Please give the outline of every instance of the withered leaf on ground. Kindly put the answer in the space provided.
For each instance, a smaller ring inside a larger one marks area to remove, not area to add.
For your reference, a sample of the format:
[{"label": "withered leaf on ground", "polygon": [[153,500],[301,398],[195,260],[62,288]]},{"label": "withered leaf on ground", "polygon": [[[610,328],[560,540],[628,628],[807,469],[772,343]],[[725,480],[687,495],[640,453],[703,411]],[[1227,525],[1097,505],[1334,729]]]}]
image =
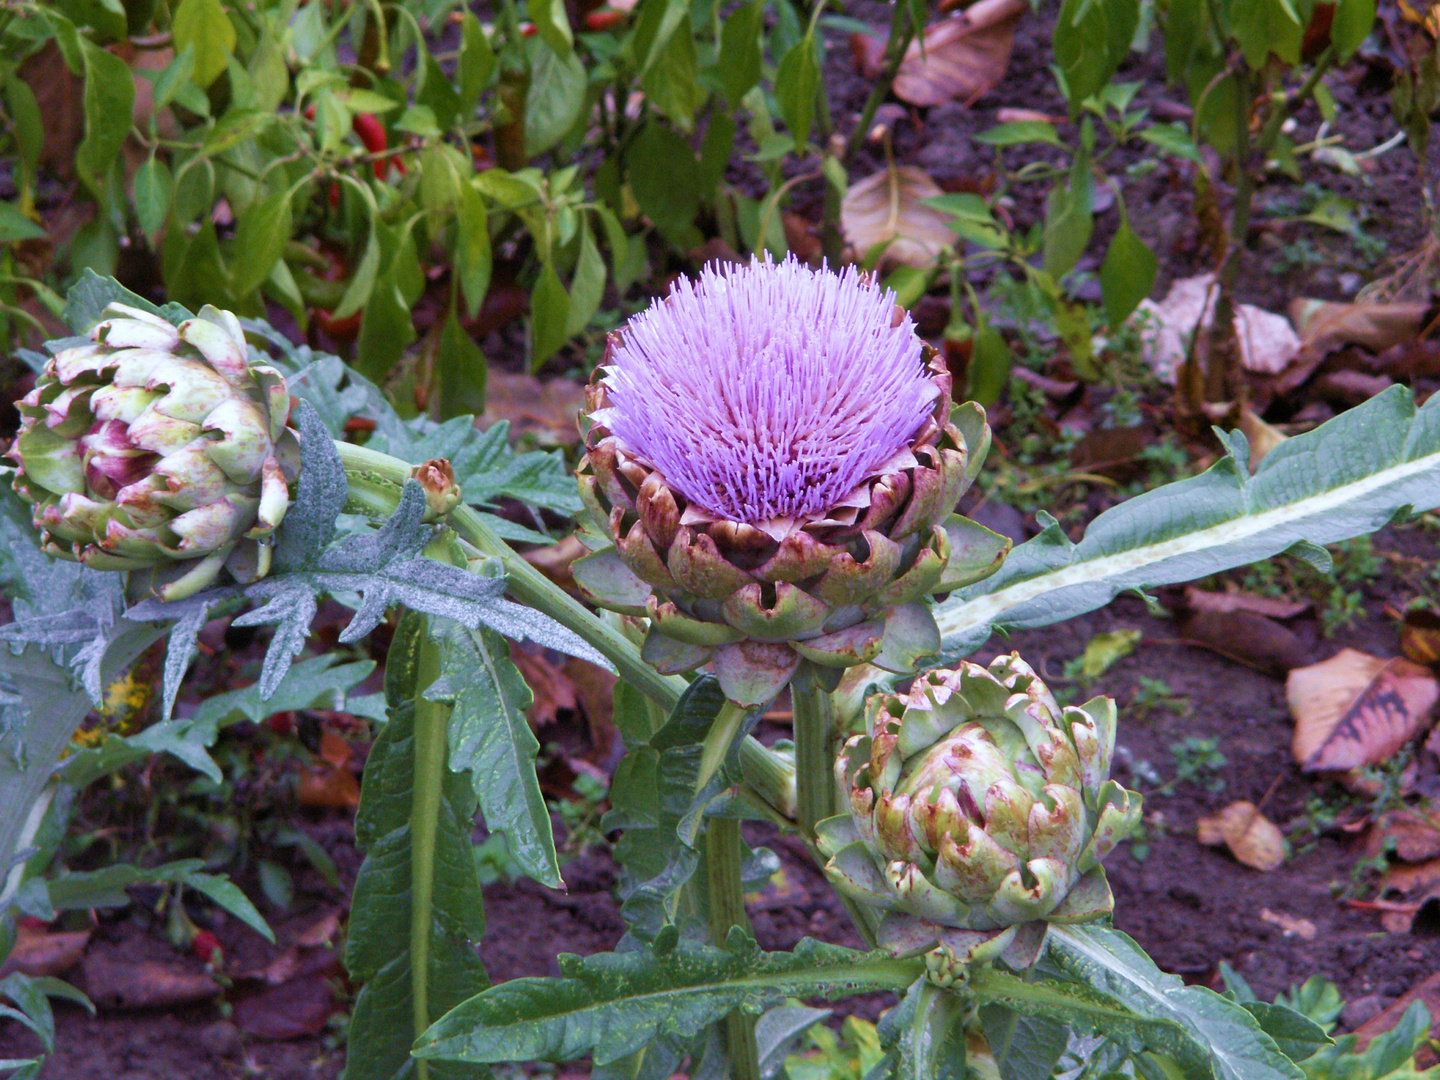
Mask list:
[{"label": "withered leaf on ground", "polygon": [[1287,700],[1296,725],[1292,751],[1296,760],[1306,772],[1351,770],[1386,761],[1427,725],[1440,690],[1431,671],[1404,658],[1380,658],[1347,648],[1324,662],[1291,671],[1287,683]]},{"label": "withered leaf on ground", "polygon": [[307,976],[294,979],[239,998],[233,1005],[232,1019],[241,1030],[254,1037],[273,1040],[291,1039],[320,1033],[338,1006],[328,978],[319,976]]},{"label": "withered leaf on ground", "polygon": [[573,380],[565,378],[541,380],[529,375],[492,370],[487,376],[485,409],[483,419],[485,427],[501,419],[510,421],[512,438],[528,432],[553,445],[568,445],[579,440],[577,417],[584,407],[584,387]]},{"label": "withered leaf on ground", "polygon": [[1226,611],[1191,608],[1182,612],[1177,627],[1177,636],[1181,641],[1208,649],[1270,675],[1281,676],[1313,659],[1311,649],[1298,634],[1274,619],[1243,609]]},{"label": "withered leaf on ground", "polygon": [[1400,859],[1410,863],[1418,863],[1440,857],[1440,818],[1428,813],[1424,806],[1412,806],[1387,811],[1376,820],[1366,838],[1366,855],[1373,858],[1390,852]]},{"label": "withered leaf on ground", "polygon": [[16,939],[8,957],[0,967],[0,978],[15,972],[35,977],[63,975],[80,961],[92,934],[91,930],[69,931],[55,931],[33,925],[27,920],[21,920],[16,927]]},{"label": "withered leaf on ground", "polygon": [[[1181,364],[1189,353],[1197,328],[1208,329],[1212,321],[1216,295],[1213,272],[1175,281],[1161,302],[1142,300],[1132,319],[1141,325],[1146,360],[1164,382],[1174,384]],[[1300,350],[1300,341],[1287,318],[1248,304],[1236,306],[1235,323],[1240,344],[1242,365],[1248,372],[1273,375],[1283,371],[1296,357]],[[1206,335],[1202,334],[1194,344],[1197,349],[1203,348]]]},{"label": "withered leaf on ground", "polygon": [[922,200],[939,197],[943,192],[928,174],[915,166],[890,166],[851,186],[843,199],[840,212],[842,234],[860,260],[879,245],[886,245],[881,263],[900,264],[928,268],[957,238],[945,225],[946,218],[939,212],[922,204]]},{"label": "withered leaf on ground", "polygon": [[1254,803],[1242,800],[1231,803],[1216,814],[1200,818],[1198,822],[1198,838],[1201,843],[1213,846],[1223,843],[1239,862],[1262,871],[1271,871],[1283,864],[1285,857],[1285,842],[1280,830],[1261,813]]},{"label": "withered leaf on ground", "polygon": [[1417,302],[1401,303],[1348,303],[1324,301],[1308,298],[1297,298],[1288,306],[1291,321],[1298,331],[1303,348],[1321,357],[1346,345],[1357,345],[1376,353],[1414,339],[1424,327],[1430,304]]},{"label": "withered leaf on ground", "polygon": [[532,727],[539,728],[552,724],[556,721],[561,710],[575,710],[577,703],[575,685],[563,669],[549,658],[543,649],[536,646],[511,643],[510,651],[511,659],[532,691],[532,702],[526,715]]},{"label": "withered leaf on ground", "polygon": [[1029,6],[1026,0],[979,0],[964,11],[925,28],[922,40],[912,41],[893,80],[894,94],[904,102],[923,107],[938,105],[951,100],[971,103],[1001,82],[1010,61],[1016,23]]},{"label": "withered leaf on ground", "polygon": [[1184,593],[1186,606],[1195,611],[1205,611],[1223,614],[1240,611],[1261,615],[1271,619],[1288,620],[1304,613],[1313,606],[1308,602],[1293,601],[1278,597],[1265,596],[1241,591],[1229,592],[1214,592],[1186,586]]},{"label": "withered leaf on ground", "polygon": [[1268,908],[1261,908],[1260,915],[1262,920],[1279,927],[1286,936],[1297,936],[1306,941],[1312,941],[1316,936],[1318,931],[1314,923],[1310,920],[1285,913],[1272,911]]},{"label": "withered leaf on ground", "polygon": [[1419,664],[1433,665],[1440,661],[1440,613],[1426,609],[1417,609],[1406,612],[1402,623],[1401,638],[1401,650],[1407,658]]},{"label": "withered leaf on ground", "polygon": [[100,1009],[160,1008],[188,1004],[212,998],[222,990],[219,984],[203,971],[192,970],[180,965],[147,960],[121,960],[106,954],[97,954],[93,950],[83,960],[84,990]]}]

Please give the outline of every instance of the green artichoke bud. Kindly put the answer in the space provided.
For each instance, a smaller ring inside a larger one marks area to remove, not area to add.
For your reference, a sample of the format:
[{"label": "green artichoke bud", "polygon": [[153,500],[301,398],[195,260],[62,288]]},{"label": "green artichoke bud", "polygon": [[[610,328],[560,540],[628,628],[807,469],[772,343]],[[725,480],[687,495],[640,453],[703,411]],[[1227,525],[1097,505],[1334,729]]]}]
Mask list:
[{"label": "green artichoke bud", "polygon": [[93,343],[61,350],[50,360],[33,390],[17,404],[23,421],[8,456],[16,462],[14,489],[34,506],[33,519],[47,552],[100,569],[153,571],[156,594],[178,600],[211,584],[223,568],[242,584],[263,577],[269,570],[272,536],[289,506],[289,486],[300,468],[297,432],[287,426],[289,399],[284,378],[270,366],[254,362],[236,316],[209,306],[177,327],[157,315],[112,303],[90,335]]},{"label": "green artichoke bud", "polygon": [[[820,823],[820,844],[830,859],[825,871],[837,887],[861,903],[886,912],[881,928],[882,942],[908,950],[943,943],[968,950],[988,941],[988,956],[1005,947],[1025,924],[1085,922],[1109,916],[1114,904],[1100,860],[1132,831],[1141,814],[1141,797],[1108,778],[1115,737],[1114,701],[1098,697],[1082,706],[1061,708],[1035,672],[1015,654],[998,657],[988,668],[972,663],[922,674],[907,694],[876,694],[867,702],[866,733],[849,739],[837,759],[836,774],[851,813]],[[973,932],[972,936],[948,934],[946,929]]]},{"label": "green artichoke bud", "polygon": [[727,698],[744,706],[764,703],[785,685],[802,659],[834,672],[863,663],[905,674],[941,644],[927,598],[978,580],[999,568],[1010,542],[953,512],[988,450],[990,433],[979,405],[952,406],[950,374],[885,291],[852,271],[843,276],[786,262],[703,273],[698,284],[684,283],[615,336],[589,390],[587,452],[579,471],[581,495],[594,526],[612,543],[572,566],[578,586],[595,604],[651,620],[643,655],[661,672],[672,675],[711,662]]}]

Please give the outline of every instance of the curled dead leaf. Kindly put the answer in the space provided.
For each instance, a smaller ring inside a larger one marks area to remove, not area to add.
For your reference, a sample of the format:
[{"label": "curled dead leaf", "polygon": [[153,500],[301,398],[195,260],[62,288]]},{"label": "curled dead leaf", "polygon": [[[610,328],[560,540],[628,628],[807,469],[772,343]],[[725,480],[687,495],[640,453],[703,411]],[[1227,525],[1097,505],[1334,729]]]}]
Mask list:
[{"label": "curled dead leaf", "polygon": [[1287,680],[1287,700],[1296,726],[1291,752],[1304,771],[1342,771],[1377,764],[1390,758],[1429,722],[1430,713],[1440,695],[1440,687],[1431,671],[1405,658],[1380,658],[1347,648],[1324,662],[1292,670]]},{"label": "curled dead leaf", "polygon": [[1016,23],[1029,6],[1026,0],[979,0],[964,11],[927,27],[921,38],[910,44],[893,81],[894,95],[908,103],[926,108],[955,99],[969,104],[996,86],[1006,73],[1012,51]]},{"label": "curled dead leaf", "polygon": [[1296,936],[1306,941],[1313,941],[1318,932],[1314,923],[1307,919],[1290,915],[1283,912],[1274,912],[1267,908],[1262,908],[1260,914],[1262,920],[1280,928],[1285,936]]},{"label": "curled dead leaf", "polygon": [[1187,587],[1184,591],[1186,605],[1190,610],[1214,612],[1221,614],[1240,611],[1261,615],[1271,619],[1288,620],[1304,613],[1312,607],[1311,603],[1286,600],[1279,597],[1270,597],[1241,591],[1231,592],[1216,592]]},{"label": "curled dead leaf", "polygon": [[1432,665],[1440,662],[1440,613],[1425,609],[1407,611],[1403,620],[1401,634],[1401,650],[1407,658],[1419,664]]},{"label": "curled dead leaf", "polygon": [[1347,345],[1356,345],[1376,353],[1414,339],[1424,328],[1430,304],[1421,302],[1399,303],[1345,303],[1324,301],[1308,298],[1297,298],[1289,305],[1289,315],[1300,336],[1302,347],[1320,357]]},{"label": "curled dead leaf", "polygon": [[[1207,329],[1211,324],[1216,296],[1213,272],[1175,281],[1162,301],[1142,300],[1133,318],[1142,326],[1146,360],[1162,380],[1173,385],[1182,362],[1186,359],[1197,328]],[[1299,353],[1301,341],[1286,318],[1248,304],[1236,306],[1235,322],[1240,344],[1242,365],[1248,372],[1276,375],[1287,368]],[[1195,346],[1202,348],[1207,335],[1201,334]]]},{"label": "curled dead leaf", "polygon": [[1271,871],[1283,864],[1285,857],[1285,844],[1283,836],[1275,825],[1262,815],[1254,803],[1242,800],[1230,804],[1216,814],[1200,818],[1198,822],[1198,838],[1202,844],[1214,846],[1223,843],[1239,862],[1262,871]]},{"label": "curled dead leaf", "polygon": [[16,925],[16,939],[8,957],[0,967],[0,978],[15,971],[31,977],[61,976],[79,962],[90,939],[92,931],[52,931],[23,920]]},{"label": "curled dead leaf", "polygon": [[487,378],[484,426],[503,419],[510,421],[512,439],[528,432],[553,445],[568,445],[579,440],[577,417],[584,408],[584,388],[573,380],[564,378],[540,380],[532,376],[491,370]]},{"label": "curled dead leaf", "polygon": [[915,166],[890,166],[851,186],[843,199],[840,213],[842,234],[858,258],[863,260],[875,248],[885,244],[882,263],[928,268],[956,240],[941,213],[923,204],[923,200],[942,196],[942,191],[928,174]]},{"label": "curled dead leaf", "polygon": [[1440,857],[1440,819],[1430,813],[1422,805],[1387,811],[1376,820],[1366,839],[1366,855],[1371,858],[1389,853],[1406,862],[1419,863]]}]

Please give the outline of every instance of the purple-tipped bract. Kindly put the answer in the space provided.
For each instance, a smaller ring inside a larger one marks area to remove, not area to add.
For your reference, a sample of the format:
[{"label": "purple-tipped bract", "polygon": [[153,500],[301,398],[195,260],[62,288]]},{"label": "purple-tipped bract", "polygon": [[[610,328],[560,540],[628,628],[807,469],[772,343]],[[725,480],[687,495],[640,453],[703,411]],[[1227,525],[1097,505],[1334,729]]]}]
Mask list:
[{"label": "purple-tipped bract", "polygon": [[790,257],[780,264],[756,261],[745,267],[705,267],[696,282],[681,280],[667,298],[631,320],[610,355],[604,377],[610,404],[595,415],[629,452],[647,461],[689,500],[718,517],[749,523],[819,514],[843,502],[856,487],[904,451],[933,408],[937,390],[922,364],[922,345],[907,314],[898,318],[894,295],[850,267],[839,275],[827,269],[814,271]]}]

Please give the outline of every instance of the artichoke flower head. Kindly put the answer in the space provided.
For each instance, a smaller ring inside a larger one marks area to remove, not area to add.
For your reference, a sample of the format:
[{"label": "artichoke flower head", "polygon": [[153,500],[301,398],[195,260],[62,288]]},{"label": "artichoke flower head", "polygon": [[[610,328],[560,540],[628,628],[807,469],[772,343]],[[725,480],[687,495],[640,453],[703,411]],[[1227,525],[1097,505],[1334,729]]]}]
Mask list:
[{"label": "artichoke flower head", "polygon": [[1016,928],[1035,923],[1085,922],[1109,916],[1114,902],[1099,861],[1135,828],[1142,800],[1108,777],[1115,736],[1115,708],[1112,700],[1098,697],[1082,706],[1061,708],[1045,685],[1016,654],[999,657],[987,668],[972,663],[922,674],[907,694],[877,694],[867,702],[866,733],[849,739],[836,761],[836,775],[851,812],[820,824],[820,843],[830,857],[826,872],[836,886],[860,902],[887,913],[881,925],[882,940],[903,947],[937,940],[956,949],[995,939],[1008,946]]},{"label": "artichoke flower head", "polygon": [[50,359],[32,391],[18,403],[22,424],[8,455],[16,464],[14,489],[34,506],[33,518],[47,552],[100,569],[154,571],[154,589],[164,599],[178,599],[206,587],[224,570],[243,583],[268,573],[272,535],[289,506],[289,486],[299,470],[298,434],[287,426],[289,399],[284,378],[270,366],[252,361],[241,325],[233,314],[208,307],[178,326],[146,311],[111,303],[85,344],[61,350]]},{"label": "artichoke flower head", "polygon": [[574,564],[576,580],[589,599],[605,607],[651,619],[645,657],[664,673],[678,673],[711,662],[728,698],[744,705],[760,704],[782,688],[802,658],[835,671],[867,661],[891,671],[907,671],[941,644],[924,599],[978,579],[999,566],[1009,542],[952,513],[988,449],[989,431],[978,405],[951,407],[951,376],[889,292],[861,273],[811,269],[793,259],[704,270],[615,333],[588,392],[587,452],[578,476],[591,521],[612,545]]}]

